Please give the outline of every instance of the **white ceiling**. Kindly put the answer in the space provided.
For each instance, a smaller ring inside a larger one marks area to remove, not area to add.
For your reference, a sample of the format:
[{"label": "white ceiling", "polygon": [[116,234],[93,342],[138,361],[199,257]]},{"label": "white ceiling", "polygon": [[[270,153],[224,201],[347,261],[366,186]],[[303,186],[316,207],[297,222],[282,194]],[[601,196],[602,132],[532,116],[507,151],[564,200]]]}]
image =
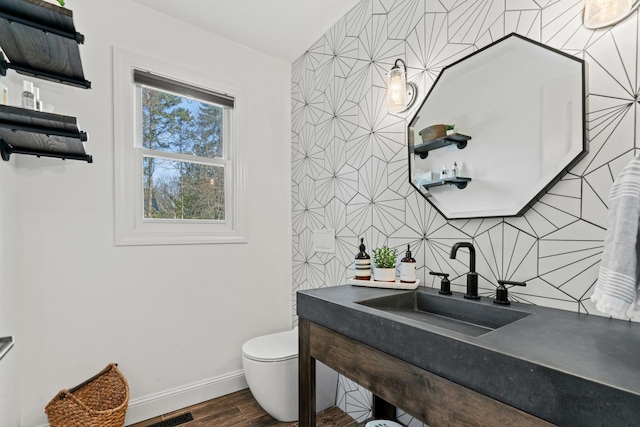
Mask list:
[{"label": "white ceiling", "polygon": [[296,60],[344,15],[352,9],[361,0],[179,0],[133,0],[136,2],[257,50],[290,63]]}]

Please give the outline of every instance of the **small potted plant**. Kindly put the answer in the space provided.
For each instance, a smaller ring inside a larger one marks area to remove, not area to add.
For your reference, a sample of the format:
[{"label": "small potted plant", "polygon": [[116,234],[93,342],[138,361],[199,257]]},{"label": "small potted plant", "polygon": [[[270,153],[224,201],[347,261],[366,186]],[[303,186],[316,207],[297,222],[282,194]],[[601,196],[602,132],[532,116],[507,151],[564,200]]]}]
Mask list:
[{"label": "small potted plant", "polygon": [[374,267],[374,280],[378,281],[393,282],[395,281],[395,271],[397,252],[395,248],[391,249],[385,245],[380,248],[374,249],[373,253]]},{"label": "small potted plant", "polygon": [[457,132],[454,129],[455,125],[446,125],[445,132],[446,130],[446,135],[448,136],[453,134]]}]

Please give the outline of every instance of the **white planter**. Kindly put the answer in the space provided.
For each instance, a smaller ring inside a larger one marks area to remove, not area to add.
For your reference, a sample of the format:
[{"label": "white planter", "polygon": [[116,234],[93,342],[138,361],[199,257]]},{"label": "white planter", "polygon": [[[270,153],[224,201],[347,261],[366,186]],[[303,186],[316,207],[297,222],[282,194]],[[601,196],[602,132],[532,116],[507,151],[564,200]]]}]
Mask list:
[{"label": "white planter", "polygon": [[396,269],[394,268],[377,268],[377,266],[374,270],[374,279],[377,281],[394,282],[395,280],[395,275]]}]

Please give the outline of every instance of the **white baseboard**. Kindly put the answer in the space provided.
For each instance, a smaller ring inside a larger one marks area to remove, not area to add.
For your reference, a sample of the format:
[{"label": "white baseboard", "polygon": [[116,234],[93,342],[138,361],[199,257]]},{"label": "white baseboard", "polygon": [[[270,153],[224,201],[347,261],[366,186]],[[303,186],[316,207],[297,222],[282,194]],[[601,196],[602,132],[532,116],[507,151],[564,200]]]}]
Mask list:
[{"label": "white baseboard", "polygon": [[239,370],[231,373],[197,382],[162,392],[130,400],[125,421],[125,425],[130,425],[142,421],[176,410],[219,397],[248,387],[243,371]]}]

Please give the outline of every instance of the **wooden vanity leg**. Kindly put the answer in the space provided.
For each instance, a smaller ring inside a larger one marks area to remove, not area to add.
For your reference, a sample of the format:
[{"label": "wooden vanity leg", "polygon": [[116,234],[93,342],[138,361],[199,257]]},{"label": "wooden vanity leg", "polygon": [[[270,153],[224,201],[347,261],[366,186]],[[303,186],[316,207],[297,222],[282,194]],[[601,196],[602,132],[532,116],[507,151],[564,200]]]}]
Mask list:
[{"label": "wooden vanity leg", "polygon": [[372,414],[373,418],[377,419],[381,419],[393,421],[396,421],[396,407],[373,393],[372,404]]},{"label": "wooden vanity leg", "polygon": [[315,427],[316,405],[316,395],[315,372],[316,368],[315,359],[310,356],[310,324],[309,320],[300,317],[298,326],[299,336],[299,427]]}]

